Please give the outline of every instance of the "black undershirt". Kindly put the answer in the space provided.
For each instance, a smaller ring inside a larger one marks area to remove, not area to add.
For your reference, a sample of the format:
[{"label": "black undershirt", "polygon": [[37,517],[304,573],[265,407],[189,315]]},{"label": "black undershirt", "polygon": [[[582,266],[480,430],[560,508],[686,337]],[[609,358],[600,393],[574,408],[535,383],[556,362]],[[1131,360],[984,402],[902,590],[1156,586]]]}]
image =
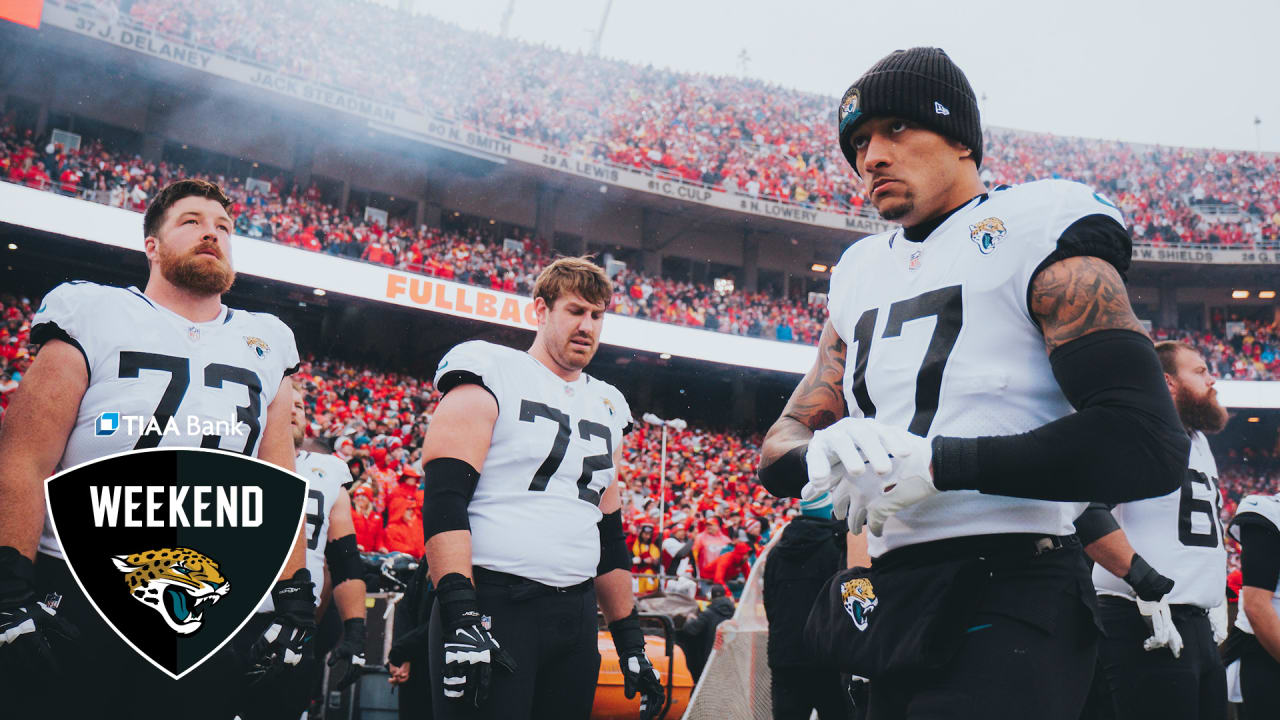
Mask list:
[{"label": "black undershirt", "polygon": [[913,242],[923,242],[935,230],[951,216],[969,204],[975,198],[980,197],[985,201],[988,197],[987,192],[970,198],[963,203],[940,215],[911,227],[903,227],[903,237],[907,240]]}]

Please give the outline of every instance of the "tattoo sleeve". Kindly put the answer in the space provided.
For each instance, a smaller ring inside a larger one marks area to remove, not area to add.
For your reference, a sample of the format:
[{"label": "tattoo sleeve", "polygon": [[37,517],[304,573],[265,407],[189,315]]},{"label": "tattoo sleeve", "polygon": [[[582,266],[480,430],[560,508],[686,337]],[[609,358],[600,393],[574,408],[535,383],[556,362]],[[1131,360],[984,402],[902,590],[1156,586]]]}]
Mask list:
[{"label": "tattoo sleeve", "polygon": [[794,448],[807,444],[814,431],[829,426],[847,414],[842,386],[846,363],[847,346],[828,320],[819,339],[818,357],[814,365],[804,377],[789,399],[780,418],[771,426],[765,437],[762,452],[761,465],[768,465]]},{"label": "tattoo sleeve", "polygon": [[1145,330],[1134,314],[1121,277],[1110,263],[1092,256],[1076,256],[1053,263],[1039,273],[1032,282],[1030,290],[1030,308],[1044,335],[1046,348],[1049,353],[1071,341],[1097,331],[1114,329],[1131,330],[1146,335]]}]

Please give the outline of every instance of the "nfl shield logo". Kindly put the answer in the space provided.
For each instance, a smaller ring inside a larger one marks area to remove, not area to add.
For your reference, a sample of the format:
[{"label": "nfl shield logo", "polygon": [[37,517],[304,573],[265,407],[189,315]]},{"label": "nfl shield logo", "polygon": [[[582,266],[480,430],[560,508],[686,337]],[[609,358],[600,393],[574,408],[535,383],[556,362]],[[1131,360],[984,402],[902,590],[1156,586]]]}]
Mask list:
[{"label": "nfl shield logo", "polygon": [[219,450],[159,448],[113,455],[64,471],[46,481],[46,500],[57,537],[70,570],[82,592],[105,622],[134,650],[172,678],[179,679],[223,648],[261,605],[282,571],[303,518],[307,486],[305,479],[262,461]]}]

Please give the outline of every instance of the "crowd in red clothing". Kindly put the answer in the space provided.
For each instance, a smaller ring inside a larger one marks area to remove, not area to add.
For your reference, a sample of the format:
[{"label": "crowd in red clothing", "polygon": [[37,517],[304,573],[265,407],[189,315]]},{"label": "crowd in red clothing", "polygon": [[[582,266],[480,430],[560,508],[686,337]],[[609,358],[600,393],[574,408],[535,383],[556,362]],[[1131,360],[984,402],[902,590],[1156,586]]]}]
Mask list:
[{"label": "crowd in red clothing", "polygon": [[1280,378],[1280,323],[1255,320],[1239,320],[1228,323],[1216,317],[1211,331],[1155,329],[1152,336],[1157,340],[1180,340],[1193,346],[1202,354],[1212,374],[1221,379],[1240,380],[1272,380]]},{"label": "crowd in red clothing", "polygon": [[[722,190],[837,211],[858,211],[864,203],[861,185],[833,143],[835,98],[805,93],[746,78],[681,73],[579,54],[463,29],[440,20],[369,3],[348,4],[334,0],[230,0],[212,5],[163,0],[60,0],[107,16],[112,23],[128,22],[297,77],[581,157],[610,162]],[[1280,156],[1260,153],[1157,147],[992,129],[985,138],[984,177],[990,185],[1059,176],[1093,184],[1124,208],[1139,242],[1278,246],[1280,237]]]}]

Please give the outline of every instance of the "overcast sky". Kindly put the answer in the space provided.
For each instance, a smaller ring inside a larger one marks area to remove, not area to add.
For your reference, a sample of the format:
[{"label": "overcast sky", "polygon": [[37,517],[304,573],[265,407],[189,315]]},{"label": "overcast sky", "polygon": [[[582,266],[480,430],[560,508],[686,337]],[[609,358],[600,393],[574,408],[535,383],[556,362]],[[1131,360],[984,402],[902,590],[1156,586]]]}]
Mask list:
[{"label": "overcast sky", "polygon": [[[919,45],[940,45],[965,71],[981,101],[984,124],[1080,136],[1189,146],[1252,149],[1280,150],[1280,3],[1273,0],[1162,1],[1094,0],[998,2],[994,0],[898,0],[878,2],[725,0],[614,0],[601,41],[602,55],[684,71],[740,75],[740,52],[748,54],[747,74],[767,81],[836,97],[875,61],[892,50]],[[514,1],[510,35],[572,51],[589,49],[607,0],[412,0],[420,11],[459,23],[463,27],[496,33],[509,2]]]}]

